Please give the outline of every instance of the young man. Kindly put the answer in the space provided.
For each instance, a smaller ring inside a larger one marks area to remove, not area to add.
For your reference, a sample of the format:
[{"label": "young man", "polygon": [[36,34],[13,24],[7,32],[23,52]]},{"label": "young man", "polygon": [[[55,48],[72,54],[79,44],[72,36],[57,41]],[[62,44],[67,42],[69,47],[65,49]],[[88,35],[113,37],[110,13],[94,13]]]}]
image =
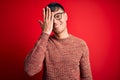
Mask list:
[{"label": "young man", "polygon": [[[43,80],[92,80],[92,76],[90,67],[89,58],[89,53],[88,48],[86,44],[83,40],[76,37],[68,33],[67,29],[67,25],[66,22],[68,18],[67,14],[62,6],[58,3],[52,3],[47,6],[48,7],[43,8],[43,16],[44,20],[43,22],[39,20],[40,23],[42,27],[42,32],[39,39],[30,54],[26,57],[25,64],[25,70],[28,74],[28,75],[32,76],[36,74],[41,71],[43,64],[45,68],[43,75]],[[50,35],[53,30],[54,34],[55,35],[50,36]]]}]

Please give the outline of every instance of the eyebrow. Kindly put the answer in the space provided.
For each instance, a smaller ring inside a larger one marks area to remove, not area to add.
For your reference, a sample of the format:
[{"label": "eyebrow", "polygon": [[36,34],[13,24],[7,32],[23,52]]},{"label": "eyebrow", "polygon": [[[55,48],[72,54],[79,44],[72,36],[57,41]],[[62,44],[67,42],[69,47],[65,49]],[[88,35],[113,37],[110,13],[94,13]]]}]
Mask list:
[{"label": "eyebrow", "polygon": [[65,13],[63,12],[59,12],[53,15]]}]

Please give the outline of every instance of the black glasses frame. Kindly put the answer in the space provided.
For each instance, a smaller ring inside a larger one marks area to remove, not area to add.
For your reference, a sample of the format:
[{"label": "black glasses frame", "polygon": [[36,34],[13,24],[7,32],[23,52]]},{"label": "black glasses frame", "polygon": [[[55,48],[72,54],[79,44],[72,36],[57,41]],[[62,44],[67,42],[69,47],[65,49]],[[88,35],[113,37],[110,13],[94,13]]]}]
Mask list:
[{"label": "black glasses frame", "polygon": [[62,14],[65,12],[62,12],[55,14],[54,17],[57,21],[58,20],[62,19]]}]

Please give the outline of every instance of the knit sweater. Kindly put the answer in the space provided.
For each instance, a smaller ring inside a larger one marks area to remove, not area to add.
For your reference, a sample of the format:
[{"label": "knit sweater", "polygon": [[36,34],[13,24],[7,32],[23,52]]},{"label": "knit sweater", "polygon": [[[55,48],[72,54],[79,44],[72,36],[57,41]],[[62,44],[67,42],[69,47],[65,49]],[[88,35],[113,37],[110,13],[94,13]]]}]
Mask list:
[{"label": "knit sweater", "polygon": [[41,71],[43,64],[44,66],[43,80],[92,80],[92,76],[90,67],[89,56],[89,52],[88,48],[86,44],[83,40],[72,35],[71,34],[68,38],[62,39],[58,39],[54,36],[49,36],[48,34],[44,33],[42,33],[40,37],[30,54],[26,57],[25,64],[25,70],[28,74],[28,75],[32,76],[36,74]]}]

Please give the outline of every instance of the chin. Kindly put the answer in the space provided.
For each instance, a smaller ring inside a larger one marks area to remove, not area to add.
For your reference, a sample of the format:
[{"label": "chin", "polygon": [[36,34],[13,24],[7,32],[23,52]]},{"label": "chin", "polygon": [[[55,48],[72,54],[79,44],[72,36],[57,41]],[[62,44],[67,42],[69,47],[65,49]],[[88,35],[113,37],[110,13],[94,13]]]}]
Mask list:
[{"label": "chin", "polygon": [[65,31],[65,29],[61,30],[55,30],[54,32],[55,34],[59,34]]}]

